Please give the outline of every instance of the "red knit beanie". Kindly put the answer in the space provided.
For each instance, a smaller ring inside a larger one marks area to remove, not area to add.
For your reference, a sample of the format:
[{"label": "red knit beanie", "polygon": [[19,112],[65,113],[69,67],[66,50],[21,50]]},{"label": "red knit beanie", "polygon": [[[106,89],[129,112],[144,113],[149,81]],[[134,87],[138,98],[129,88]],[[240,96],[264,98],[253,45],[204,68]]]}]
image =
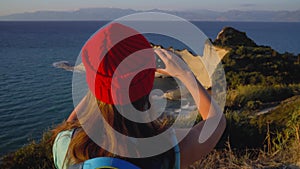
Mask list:
[{"label": "red knit beanie", "polygon": [[[128,104],[137,100],[150,93],[153,87],[155,68],[155,61],[154,52],[151,46],[144,36],[133,29],[118,23],[111,23],[98,31],[88,40],[82,49],[81,53],[82,61],[86,70],[86,79],[89,89],[97,99],[108,104],[121,105]],[[122,70],[115,74],[116,70],[123,60],[124,62],[128,56],[132,55],[136,53],[134,61],[126,62],[126,66],[122,65]],[[126,91],[126,87],[122,81],[126,81],[126,78],[133,78],[130,83],[129,90]],[[112,79],[113,77],[118,79],[113,81],[112,85]],[[137,52],[142,50],[147,52]]]}]

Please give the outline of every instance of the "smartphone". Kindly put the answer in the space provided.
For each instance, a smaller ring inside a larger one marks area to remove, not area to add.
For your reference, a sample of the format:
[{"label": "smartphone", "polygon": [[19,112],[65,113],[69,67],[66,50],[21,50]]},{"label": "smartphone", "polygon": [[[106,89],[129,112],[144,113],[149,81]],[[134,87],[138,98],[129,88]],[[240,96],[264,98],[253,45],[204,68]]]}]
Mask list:
[{"label": "smartphone", "polygon": [[164,69],[165,68],[165,64],[164,63],[156,53],[155,54],[156,64],[156,68],[160,69]]}]

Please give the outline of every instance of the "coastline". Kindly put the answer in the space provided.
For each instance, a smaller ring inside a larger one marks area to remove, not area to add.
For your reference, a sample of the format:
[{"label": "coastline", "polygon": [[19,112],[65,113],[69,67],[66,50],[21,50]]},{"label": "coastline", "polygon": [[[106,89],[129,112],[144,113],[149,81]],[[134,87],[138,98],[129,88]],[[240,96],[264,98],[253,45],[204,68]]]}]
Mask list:
[{"label": "coastline", "polygon": [[[246,84],[242,84],[240,88],[233,89],[230,91],[237,95],[231,100],[233,100],[232,109],[233,110],[229,109],[227,110],[234,115],[235,111],[240,111],[241,113],[245,113],[245,109],[249,111],[247,115],[251,116],[251,118],[255,117],[252,112],[258,112],[261,107],[264,103],[266,97],[267,97],[266,93],[270,93],[274,92],[274,95],[271,96],[274,97],[280,96],[279,100],[284,102],[285,99],[290,98],[294,95],[299,95],[299,83],[292,81],[291,84],[281,84],[282,81],[278,81],[281,83],[275,84],[273,88],[272,86],[273,84],[268,85],[264,84],[255,84],[252,86],[248,84]],[[275,109],[263,115],[260,120],[262,124],[257,125],[251,126],[252,124],[248,126],[240,126],[238,125],[244,124],[248,124],[247,122],[251,120],[251,119],[247,118],[243,117],[239,117],[239,115],[235,115],[237,117],[231,116],[227,119],[231,122],[233,128],[236,130],[238,129],[239,133],[245,134],[245,135],[250,137],[251,135],[253,138],[253,133],[252,135],[243,130],[242,127],[246,128],[244,129],[249,129],[249,131],[255,131],[254,134],[255,133],[258,137],[259,133],[256,133],[256,128],[260,125],[264,126],[260,130],[264,131],[265,124],[266,122],[264,118],[275,121],[274,123],[275,127],[278,124],[275,119],[278,118],[279,115],[276,116],[276,113],[281,112],[283,112],[283,110],[277,110]],[[231,49],[226,48],[226,54],[231,53],[228,54],[232,54],[234,52],[250,52],[250,55],[259,55],[257,54],[252,54],[251,51],[256,50],[263,50],[263,52],[258,54],[263,56],[260,57],[269,57],[268,55],[269,49],[261,47],[254,48],[252,47],[249,48],[245,47],[233,47],[235,48]],[[192,58],[196,57],[186,50],[177,50],[175,51],[181,55],[183,55],[187,58]],[[234,60],[230,58],[222,57],[221,59],[238,62],[238,61],[244,59],[242,58],[236,58],[236,60]],[[255,98],[251,98],[252,94],[256,92],[254,88],[258,88],[257,91],[267,91],[264,93],[256,93]],[[274,58],[279,58],[282,56],[289,58],[291,56],[287,55],[283,55],[274,53]],[[214,48],[216,48],[219,52],[224,54],[223,48],[219,46]],[[286,116],[280,117],[283,119],[289,119],[291,114],[287,114]],[[231,141],[234,142],[234,140],[239,138],[231,135]],[[234,123],[232,121],[237,120],[234,118],[241,118],[242,120],[236,122],[238,123]],[[242,91],[247,91],[243,94],[245,95],[240,96]],[[209,84],[208,82],[202,79],[203,83]],[[233,147],[239,145],[231,143]],[[77,71],[82,71],[82,67],[77,69],[79,70]],[[293,62],[288,62],[287,65],[289,65]],[[294,86],[292,86],[292,82],[293,83],[297,84]],[[288,103],[284,103],[280,106],[283,106]],[[266,100],[266,104],[269,101],[271,100]],[[269,62],[273,63],[273,60],[269,61]],[[287,70],[288,74],[291,70]],[[235,91],[239,92],[241,93],[234,93]],[[299,102],[295,102],[296,106]],[[240,107],[245,107],[244,109],[240,110],[242,108]],[[255,120],[252,119],[254,121],[259,119],[254,118]],[[196,65],[196,67],[194,66],[195,69],[199,65]],[[247,119],[244,122],[243,118]],[[226,62],[227,65],[230,62]],[[289,94],[285,96],[286,93],[288,93]],[[250,96],[247,99],[246,96]],[[284,162],[283,158],[281,162]],[[271,117],[274,116],[273,120]],[[259,63],[256,64],[259,66]],[[243,54],[245,53],[241,53],[241,55]],[[69,71],[72,70],[71,68]],[[250,86],[247,88],[248,85]],[[279,86],[282,85],[283,87]],[[279,90],[279,92],[276,91]],[[188,60],[190,59],[185,59]],[[274,62],[276,61],[275,59]],[[239,68],[238,71],[240,70]],[[241,78],[243,77],[238,77]],[[298,79],[293,79],[296,80]],[[242,132],[239,131],[244,131]],[[275,144],[274,147],[276,146]],[[37,150],[39,149],[34,149]],[[288,150],[283,150],[286,151]],[[279,154],[274,154],[277,155]],[[38,160],[40,159],[35,159]]]}]

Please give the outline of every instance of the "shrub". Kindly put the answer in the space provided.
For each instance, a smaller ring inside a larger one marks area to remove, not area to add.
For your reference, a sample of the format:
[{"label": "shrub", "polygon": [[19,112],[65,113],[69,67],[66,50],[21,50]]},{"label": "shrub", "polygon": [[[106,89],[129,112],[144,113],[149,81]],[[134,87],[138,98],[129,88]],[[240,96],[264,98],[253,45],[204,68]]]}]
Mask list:
[{"label": "shrub", "polygon": [[0,168],[5,169],[55,169],[55,168],[52,156],[52,146],[49,141],[51,134],[50,132],[45,132],[40,142],[38,143],[34,141],[31,142],[27,145],[17,150],[17,151],[4,156],[1,160]]},{"label": "shrub", "polygon": [[[254,85],[238,86],[237,89],[229,90],[227,95],[227,99],[226,106],[232,109],[237,109],[246,108],[244,109],[250,108],[247,106],[252,106],[250,105],[257,101],[257,106],[261,105],[262,103],[271,102],[277,102],[288,98],[295,95],[299,94],[300,84],[295,84],[291,85],[272,85],[270,86]],[[249,102],[252,101],[254,102]]]}]

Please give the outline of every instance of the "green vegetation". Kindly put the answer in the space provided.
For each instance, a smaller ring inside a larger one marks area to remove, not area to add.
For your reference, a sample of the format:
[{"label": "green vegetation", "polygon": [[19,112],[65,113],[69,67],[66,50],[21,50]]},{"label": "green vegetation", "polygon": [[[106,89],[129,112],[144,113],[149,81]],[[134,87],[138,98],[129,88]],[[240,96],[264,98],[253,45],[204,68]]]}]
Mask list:
[{"label": "green vegetation", "polygon": [[226,106],[231,110],[242,109],[246,111],[247,110],[251,111],[259,109],[265,108],[271,104],[266,104],[269,103],[275,103],[296,95],[300,95],[300,84],[278,85],[273,84],[275,85],[252,85],[238,86],[234,89],[229,90],[227,94],[226,102]]},{"label": "green vegetation", "polygon": [[[231,28],[224,28],[222,32],[213,44],[225,48],[230,51],[222,60],[226,75],[227,84],[228,89],[226,105],[227,128],[218,146],[219,149],[213,152],[206,158],[196,164],[191,168],[217,168],[221,167],[230,168],[287,168],[292,164],[300,166],[300,141],[299,137],[300,117],[300,70],[299,55],[295,56],[289,53],[280,54],[271,48],[266,46],[258,46],[254,43],[243,33]],[[218,164],[214,163],[218,160]]]},{"label": "green vegetation", "polygon": [[230,49],[229,53],[223,58],[223,64],[226,74],[227,81],[230,88],[235,88],[240,85],[245,85],[249,84],[256,85],[260,84],[261,85],[288,84],[295,83],[300,83],[300,74],[295,70],[300,70],[300,65],[297,61],[297,57],[293,55],[288,53],[280,54],[268,47],[252,47],[238,46]]},{"label": "green vegetation", "polygon": [[52,156],[52,146],[49,140],[51,136],[51,131],[46,131],[48,132],[45,132],[40,142],[32,141],[27,145],[19,149],[15,152],[9,154],[3,157],[2,156],[0,167],[2,169],[52,169],[50,168],[55,169],[55,168]]},{"label": "green vegetation", "polygon": [[[300,155],[299,129],[300,125],[300,96],[295,96],[284,101],[269,113],[258,116],[252,116],[246,111],[240,112],[227,109],[226,113],[227,125],[226,130],[223,136],[217,146],[217,148],[204,158],[188,168],[190,169],[211,168],[282,168],[299,163]],[[50,169],[54,169],[52,155],[52,149],[51,145],[48,141],[50,137],[50,133],[46,131],[40,143],[32,142],[15,152],[7,155],[2,158],[2,164],[0,164],[0,168],[33,169],[45,168]],[[281,118],[277,118],[278,113],[284,114]],[[189,119],[183,119],[182,124],[184,124],[184,121]],[[282,126],[279,128],[275,126]]]},{"label": "green vegetation", "polygon": [[[254,116],[250,115],[248,111],[236,112],[226,111],[227,123],[227,127],[222,139],[219,143],[218,149],[212,152],[205,158],[193,166],[196,168],[219,168],[223,167],[228,168],[286,168],[298,165],[300,168],[300,142],[299,138],[300,116],[300,96],[298,95],[283,101],[274,109],[265,114],[257,115]],[[212,162],[217,161],[217,164]]]},{"label": "green vegetation", "polygon": [[252,123],[254,123],[258,124],[259,128],[266,127],[267,124],[270,124],[269,129],[274,130],[281,131],[287,128],[290,128],[296,134],[295,137],[299,141],[300,141],[298,133],[299,135],[300,119],[300,95],[298,95],[285,100],[274,109],[268,113],[267,114],[263,114],[259,116],[254,120],[252,120]]},{"label": "green vegetation", "polygon": [[277,52],[270,47],[264,46],[258,46],[250,39],[243,33],[236,30],[228,27],[223,29],[222,33],[218,37],[213,43],[216,45],[229,50],[228,54],[222,59],[223,64],[226,74],[227,84],[230,89],[234,89],[238,86],[251,84],[252,85],[264,85],[285,84],[300,83],[300,70],[299,57],[292,55],[294,54],[287,53],[281,54]]},{"label": "green vegetation", "polygon": [[[281,54],[269,47],[263,46],[258,46],[242,32],[240,32],[232,28],[224,28],[213,44],[229,50],[229,53],[222,59],[226,75],[228,91],[225,112],[227,122],[227,126],[225,131],[215,150],[206,157],[189,167],[190,169],[205,168],[291,168],[296,165],[300,168],[300,76],[300,54],[297,56],[287,53]],[[0,168],[54,168],[52,159],[51,146],[48,141],[50,134],[47,132],[39,143],[32,142],[13,153],[7,155],[2,158],[2,162]],[[191,123],[188,118],[182,118],[180,122],[180,126],[184,126]],[[174,119],[169,119],[166,123],[171,123]],[[200,122],[200,117],[196,120]]]}]

